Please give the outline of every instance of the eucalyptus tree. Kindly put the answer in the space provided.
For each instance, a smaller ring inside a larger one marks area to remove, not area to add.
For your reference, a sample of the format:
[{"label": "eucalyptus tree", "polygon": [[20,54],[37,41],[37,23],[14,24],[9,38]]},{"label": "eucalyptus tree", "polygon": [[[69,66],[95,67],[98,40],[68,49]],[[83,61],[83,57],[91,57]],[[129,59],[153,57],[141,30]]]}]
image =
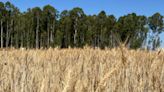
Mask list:
[{"label": "eucalyptus tree", "polygon": [[79,27],[80,31],[78,33],[79,37],[78,35],[79,40],[78,38],[79,47],[84,47],[82,46],[87,45],[87,38],[88,40],[87,36],[89,32],[88,31],[88,26],[86,22],[88,18],[87,19],[87,15],[84,14],[81,18],[81,22],[79,23]]},{"label": "eucalyptus tree", "polygon": [[106,23],[107,17],[107,16],[105,12],[106,11],[101,11],[98,15],[96,21],[97,19],[96,24],[96,28],[97,26],[96,31],[97,37],[96,35],[97,39],[97,46],[100,47],[104,48],[105,38],[104,39],[107,29]]},{"label": "eucalyptus tree", "polygon": [[152,37],[151,41],[152,45],[152,49],[154,50],[158,47],[160,46],[160,41],[159,34],[163,32],[164,31],[163,26],[164,28],[163,24],[164,25],[163,17],[160,13],[156,13],[150,17],[149,18],[149,26],[152,31],[153,34]]},{"label": "eucalyptus tree", "polygon": [[6,2],[5,5],[5,21],[6,27],[5,25],[6,29],[5,27],[6,31],[5,33],[6,33],[5,37],[6,37],[5,41],[6,43],[5,44],[7,48],[9,45],[12,46],[14,38],[14,24],[17,19],[16,20],[16,16],[18,16],[20,14],[19,9],[9,2]]},{"label": "eucalyptus tree", "polygon": [[75,8],[73,8],[70,12],[70,16],[72,23],[72,31],[74,32],[71,32],[71,37],[72,35],[73,39],[71,39],[72,45],[76,47],[78,44],[78,37],[77,39],[78,35],[79,30],[80,32],[79,26],[80,22],[83,22],[81,21],[83,16],[85,15],[82,9],[78,7]]},{"label": "eucalyptus tree", "polygon": [[135,31],[136,29],[136,34],[135,35],[131,41],[131,48],[135,48],[134,49],[143,47],[143,45],[147,45],[145,43],[147,39],[148,28],[146,27],[147,23],[147,19],[146,16],[137,16],[136,22],[135,26],[136,25]]},{"label": "eucalyptus tree", "polygon": [[14,21],[12,30],[11,35],[11,46],[13,46],[17,48],[19,48],[20,44],[19,46],[20,42],[19,44],[20,34],[21,36],[20,32],[21,30],[20,29],[22,25],[21,26],[20,16],[21,18],[21,13],[18,8],[15,8],[14,11],[15,15],[14,13],[13,23]]},{"label": "eucalyptus tree", "polygon": [[14,27],[15,29],[14,25],[17,25],[15,23],[17,19],[16,18],[17,15],[18,17],[20,13],[19,9],[9,2],[6,2],[5,6],[6,10],[6,22],[7,26],[6,31],[6,46],[7,48],[10,44],[10,47],[12,47],[14,39]]},{"label": "eucalyptus tree", "polygon": [[47,5],[43,7],[43,17],[46,24],[47,34],[47,47],[49,47],[51,43],[51,47],[53,45],[54,41],[55,30],[55,26],[57,19],[57,14],[58,16],[57,12],[58,13],[56,9],[52,6],[51,5]]},{"label": "eucalyptus tree", "polygon": [[144,37],[141,35],[145,35],[146,30],[144,26],[146,25],[146,18],[143,16],[138,16],[134,13],[133,13],[131,14],[130,14],[120,17],[116,25],[115,24],[116,30],[116,32],[120,35],[120,39],[124,42],[126,40],[127,40],[127,44],[129,48],[136,48],[141,46],[145,37],[141,39],[141,37]]},{"label": "eucalyptus tree", "polygon": [[11,19],[12,17],[13,10],[13,6],[10,2],[6,2],[5,5],[6,13],[5,14],[6,18],[5,16],[6,20],[5,18],[6,22],[6,46],[7,48],[9,44],[10,32],[11,32],[10,27],[11,29],[10,24],[13,24],[13,20]]},{"label": "eucalyptus tree", "polygon": [[0,21],[1,33],[1,48],[3,48],[3,26],[4,16],[5,18],[4,13],[5,9],[4,4],[3,2],[0,2]]},{"label": "eucalyptus tree", "polygon": [[39,48],[39,35],[40,23],[41,19],[42,11],[39,7],[36,7],[32,9],[33,17],[33,21],[35,25],[34,24],[35,27],[35,31],[36,29],[35,34],[35,48]]},{"label": "eucalyptus tree", "polygon": [[97,24],[96,20],[97,22],[97,15],[93,15],[91,16],[92,15],[88,16],[86,21],[87,27],[87,31],[86,38],[88,45],[95,47],[97,46],[97,27],[99,27],[95,24]]},{"label": "eucalyptus tree", "polygon": [[30,8],[27,10],[28,11],[24,13],[24,17],[23,21],[24,19],[24,24],[22,25],[25,25],[25,29],[24,29],[26,33],[25,32],[25,36],[24,39],[25,37],[24,41],[25,39],[25,44],[26,48],[34,47],[33,46],[33,44],[35,40],[35,33],[33,27],[33,23],[34,25],[33,20],[33,13],[31,9]]},{"label": "eucalyptus tree", "polygon": [[90,16],[86,16],[85,24],[86,26],[86,31],[87,31],[85,35],[85,39],[86,45],[92,46],[91,45],[94,47],[94,39],[93,41],[94,37],[93,34],[94,36],[93,32],[95,25],[95,21],[92,15],[88,15]]},{"label": "eucalyptus tree", "polygon": [[106,46],[111,48],[115,47],[115,43],[116,43],[113,36],[114,27],[116,23],[117,20],[116,19],[114,15],[109,15],[108,17],[107,15],[106,23],[107,24],[105,24],[107,29],[104,36],[105,38],[105,44]]},{"label": "eucalyptus tree", "polygon": [[72,26],[71,21],[70,15],[68,10],[65,10],[61,12],[60,16],[59,25],[59,29],[63,34],[62,39],[61,37],[62,41],[61,42],[61,46],[62,48],[66,48],[71,45],[71,24]]},{"label": "eucalyptus tree", "polygon": [[25,43],[25,39],[26,25],[28,25],[24,22],[26,22],[25,19],[25,13],[21,13],[19,16],[19,25],[18,23],[19,27],[18,31],[19,39],[18,37],[20,47],[24,47]]}]

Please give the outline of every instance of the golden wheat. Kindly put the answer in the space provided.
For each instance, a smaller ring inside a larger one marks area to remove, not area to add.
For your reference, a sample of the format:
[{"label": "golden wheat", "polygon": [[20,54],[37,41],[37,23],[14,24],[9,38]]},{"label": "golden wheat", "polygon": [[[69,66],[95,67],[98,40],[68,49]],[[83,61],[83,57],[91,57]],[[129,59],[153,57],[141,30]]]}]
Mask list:
[{"label": "golden wheat", "polygon": [[104,50],[88,48],[80,49],[61,49],[57,48],[53,49],[52,48],[47,50],[28,50],[22,49],[18,50],[14,49],[8,50],[0,50],[0,92],[164,92],[164,52],[154,52],[134,50],[121,49],[108,49]]}]

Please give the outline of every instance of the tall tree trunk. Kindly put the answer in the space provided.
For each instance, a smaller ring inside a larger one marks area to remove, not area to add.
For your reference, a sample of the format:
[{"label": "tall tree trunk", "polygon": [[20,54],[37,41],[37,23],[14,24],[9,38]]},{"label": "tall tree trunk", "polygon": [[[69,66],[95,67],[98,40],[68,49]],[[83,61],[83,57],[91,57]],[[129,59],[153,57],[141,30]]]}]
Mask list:
[{"label": "tall tree trunk", "polygon": [[75,29],[74,36],[74,44],[76,47],[77,43],[77,38],[76,40],[77,36],[77,29]]},{"label": "tall tree trunk", "polygon": [[153,43],[153,50],[154,50],[158,47],[159,43],[158,45],[159,36],[159,33],[157,33],[159,32],[155,33],[155,37]]},{"label": "tall tree trunk", "polygon": [[97,34],[97,39],[96,43],[97,41],[96,46],[99,47],[100,47],[100,34]]},{"label": "tall tree trunk", "polygon": [[82,32],[82,36],[80,40],[81,40],[81,45],[82,47],[85,43],[85,34],[86,33]]},{"label": "tall tree trunk", "polygon": [[21,37],[21,47],[23,47],[23,38],[24,32],[22,32]]},{"label": "tall tree trunk", "polygon": [[114,33],[113,35],[112,29],[110,33],[111,39],[111,45],[112,49],[114,47],[116,47],[116,42],[114,38]]},{"label": "tall tree trunk", "polygon": [[[50,40],[51,46],[53,46],[54,40],[53,31],[55,33],[55,22],[53,22],[52,29],[50,35]],[[54,34],[54,35],[55,35],[56,34]]]},{"label": "tall tree trunk", "polygon": [[103,46],[102,42],[103,44],[103,35],[102,37],[103,33],[102,35],[103,28],[102,30],[102,26],[101,24],[100,36],[99,40],[100,38],[99,42],[100,40],[99,44],[100,43],[99,47],[102,48]]},{"label": "tall tree trunk", "polygon": [[17,21],[18,23],[15,28],[15,30],[16,34],[15,32],[15,37],[16,43],[15,41],[16,47],[17,48],[19,48],[19,35],[20,27],[19,29],[20,25],[20,20]]},{"label": "tall tree trunk", "polygon": [[50,40],[50,32],[49,27],[49,23],[47,23],[47,33],[48,31],[47,36],[47,48],[49,48]]},{"label": "tall tree trunk", "polygon": [[[35,44],[34,38],[35,39],[35,36],[34,36],[35,32],[33,31],[33,26],[32,26],[34,22],[33,22],[33,19],[31,19],[31,23],[30,23],[30,30],[29,30],[29,34],[32,34],[32,35],[29,35],[29,48],[34,48],[34,44]],[[33,41],[34,41],[34,42]]]},{"label": "tall tree trunk", "polygon": [[43,37],[41,33],[40,40],[40,48],[44,47],[43,46]]},{"label": "tall tree trunk", "polygon": [[77,17],[74,24],[74,46],[77,46]]},{"label": "tall tree trunk", "polygon": [[13,37],[14,31],[13,33],[14,29],[13,27],[14,21],[12,18],[11,22],[11,26],[10,31],[11,29],[10,36],[11,34],[10,46],[11,48],[13,45]]},{"label": "tall tree trunk", "polygon": [[39,32],[39,18],[37,16],[37,21],[36,34],[36,48],[39,48],[39,34],[38,36]]},{"label": "tall tree trunk", "polygon": [[12,49],[13,45],[13,36],[11,36],[11,42],[10,46]]},{"label": "tall tree trunk", "polygon": [[29,48],[29,47],[29,29],[26,35],[26,44],[27,42],[26,47]]},{"label": "tall tree trunk", "polygon": [[146,32],[144,36],[145,38],[143,43],[143,47],[145,50],[148,49],[148,42],[147,44],[148,40],[147,34]]},{"label": "tall tree trunk", "polygon": [[7,24],[6,35],[6,48],[8,48],[9,38],[9,24],[7,20]]},{"label": "tall tree trunk", "polygon": [[50,44],[52,47],[53,39],[53,31],[51,29],[50,34]]},{"label": "tall tree trunk", "polygon": [[1,48],[3,48],[3,21],[1,19]]},{"label": "tall tree trunk", "polygon": [[18,29],[16,32],[16,48],[20,47],[19,46],[18,39],[19,41],[18,36]]}]

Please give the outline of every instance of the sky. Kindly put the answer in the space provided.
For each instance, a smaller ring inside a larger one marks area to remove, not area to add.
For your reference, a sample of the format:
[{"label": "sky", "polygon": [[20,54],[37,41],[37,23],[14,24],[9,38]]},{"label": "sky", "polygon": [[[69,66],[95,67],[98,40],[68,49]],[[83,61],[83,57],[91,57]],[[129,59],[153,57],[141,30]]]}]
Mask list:
[{"label": "sky", "polygon": [[[117,18],[121,16],[126,15],[126,14],[134,12],[140,15],[150,16],[157,12],[158,12],[163,15],[164,15],[164,0],[0,0],[4,2],[9,1],[11,2],[16,6],[22,11],[26,11],[28,8],[32,8],[37,6],[42,7],[45,5],[49,4],[53,6],[60,12],[65,9],[69,10],[75,7],[79,7],[83,9],[86,14],[90,15],[97,14],[102,10],[104,10],[108,15],[112,14],[116,16]],[[164,33],[160,35],[162,42],[163,40],[161,48],[162,47],[164,47]]]}]

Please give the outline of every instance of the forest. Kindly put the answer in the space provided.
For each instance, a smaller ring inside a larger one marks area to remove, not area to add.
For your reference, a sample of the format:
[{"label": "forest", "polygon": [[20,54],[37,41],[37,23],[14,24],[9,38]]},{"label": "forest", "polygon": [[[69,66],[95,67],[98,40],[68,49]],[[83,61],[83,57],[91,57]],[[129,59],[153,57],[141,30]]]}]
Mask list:
[{"label": "forest", "polygon": [[126,46],[131,49],[145,48],[154,50],[160,46],[161,42],[160,35],[164,30],[164,25],[163,16],[158,12],[153,14],[152,16],[138,15],[136,13],[132,13],[125,15],[121,16],[117,18],[113,15],[108,15],[105,11],[101,11],[96,15],[86,15],[82,8],[76,7],[70,10],[64,10],[60,12],[54,7],[50,5],[46,5],[43,7],[37,7],[26,9],[28,11],[22,12],[15,6],[9,2],[0,2],[0,44],[1,48],[8,48],[12,47],[17,48],[23,47],[24,48],[46,48],[53,47],[66,48],[70,47],[75,48],[73,47],[81,48],[87,45],[87,46],[105,48],[113,48],[118,46],[120,44],[117,42],[123,42],[127,41]]}]

